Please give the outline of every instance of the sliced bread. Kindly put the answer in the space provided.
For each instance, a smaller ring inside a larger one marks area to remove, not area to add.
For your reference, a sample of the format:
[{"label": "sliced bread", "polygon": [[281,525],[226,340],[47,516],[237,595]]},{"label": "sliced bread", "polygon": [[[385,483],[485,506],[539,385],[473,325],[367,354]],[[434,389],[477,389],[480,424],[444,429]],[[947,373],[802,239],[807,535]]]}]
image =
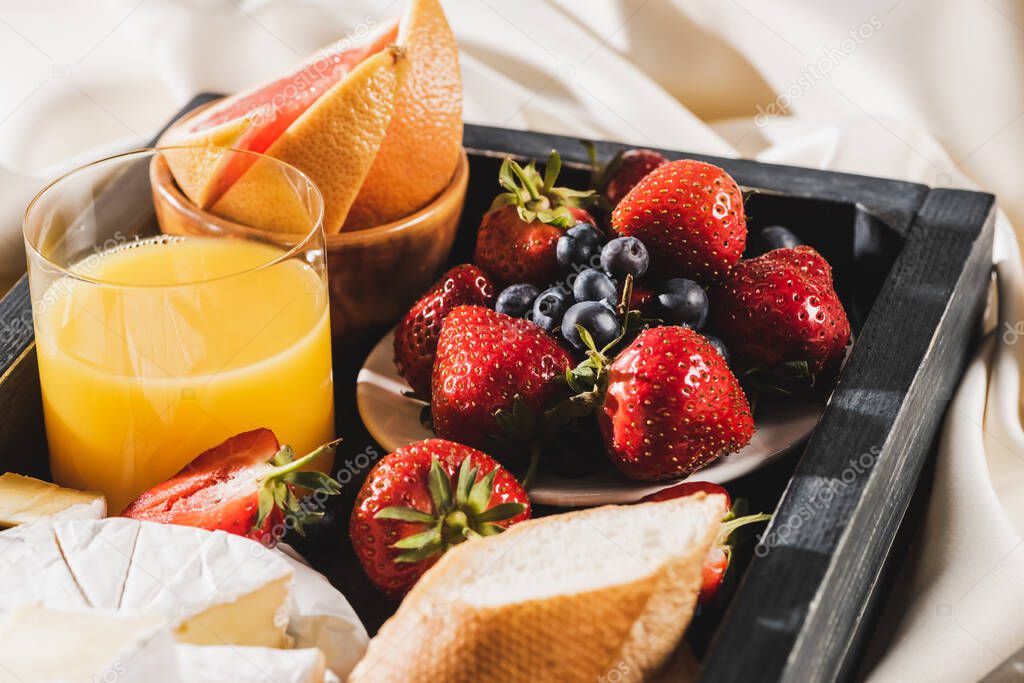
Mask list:
[{"label": "sliced bread", "polygon": [[348,681],[377,681],[419,683],[474,681],[509,682],[640,681],[659,669],[673,652],[691,618],[702,579],[702,566],[727,510],[724,496],[700,493],[683,499],[626,506],[608,506],[521,522],[502,534],[464,543],[451,550],[418,581],[393,616],[382,627]]}]

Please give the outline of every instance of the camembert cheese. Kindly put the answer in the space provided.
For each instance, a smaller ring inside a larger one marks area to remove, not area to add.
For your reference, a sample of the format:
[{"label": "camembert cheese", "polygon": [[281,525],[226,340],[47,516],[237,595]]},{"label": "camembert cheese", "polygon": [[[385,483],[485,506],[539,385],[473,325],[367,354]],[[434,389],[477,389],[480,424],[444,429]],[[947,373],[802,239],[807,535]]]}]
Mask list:
[{"label": "camembert cheese", "polygon": [[292,643],[286,632],[293,569],[280,554],[252,540],[222,532],[118,518],[82,521],[63,519],[50,524],[30,524],[0,533],[0,612],[9,612],[27,602],[37,602],[53,608],[95,608],[164,618],[178,642],[205,645],[229,645],[288,647]]},{"label": "camembert cheese", "polygon": [[16,526],[31,523],[50,516],[64,514],[77,519],[99,519],[106,515],[106,504],[103,495],[99,493],[63,488],[54,484],[30,477],[8,472],[0,475],[0,528]]},{"label": "camembert cheese", "polygon": [[160,617],[137,616],[97,611],[55,610],[36,604],[25,604],[0,621],[0,683],[93,683],[107,681],[122,683],[175,683],[186,680],[180,676],[174,641],[166,628],[166,620]]}]

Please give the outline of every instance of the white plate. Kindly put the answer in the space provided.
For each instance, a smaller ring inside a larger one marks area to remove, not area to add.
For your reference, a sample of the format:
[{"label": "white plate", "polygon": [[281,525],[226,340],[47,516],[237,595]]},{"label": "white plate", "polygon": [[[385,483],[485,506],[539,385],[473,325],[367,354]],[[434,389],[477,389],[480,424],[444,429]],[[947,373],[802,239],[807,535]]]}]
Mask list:
[{"label": "white plate", "polygon": [[[367,357],[357,377],[357,403],[361,418],[373,438],[390,452],[415,441],[434,437],[433,433],[422,425],[420,418],[424,404],[403,394],[411,389],[398,374],[393,364],[393,331],[383,337]],[[762,404],[757,408],[756,431],[750,443],[739,452],[722,458],[687,478],[691,480],[708,481],[721,484],[748,474],[784,454],[807,438],[819,419],[825,403],[787,401]],[[652,483],[632,481],[619,474],[609,463],[607,468],[579,478],[562,478],[541,469],[530,493],[531,500],[537,504],[571,507],[629,503],[686,479]]]}]

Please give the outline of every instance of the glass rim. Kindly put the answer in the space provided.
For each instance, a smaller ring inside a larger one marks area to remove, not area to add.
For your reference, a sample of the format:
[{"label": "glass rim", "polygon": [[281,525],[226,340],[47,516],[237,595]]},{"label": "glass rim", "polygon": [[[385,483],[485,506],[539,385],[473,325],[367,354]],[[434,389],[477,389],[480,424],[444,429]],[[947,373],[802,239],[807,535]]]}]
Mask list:
[{"label": "glass rim", "polygon": [[[164,289],[192,287],[252,274],[272,267],[289,259],[306,249],[319,232],[326,246],[326,238],[323,228],[325,206],[322,192],[307,174],[291,164],[266,154],[231,147],[215,148],[227,153],[244,154],[268,160],[301,178],[314,193],[317,200],[311,229],[295,242],[267,261],[230,273],[186,282],[145,284],[112,281],[94,277],[72,270],[73,266],[61,265],[43,253],[28,233],[32,212],[45,195],[73,176],[92,168],[114,161],[123,161],[133,157],[140,158],[150,158],[169,150],[211,149],[207,146],[195,145],[163,145],[155,147],[139,148],[99,158],[68,170],[46,184],[32,197],[25,209],[22,221],[22,237],[27,248],[48,266],[58,271],[62,276],[92,285],[124,289]],[[272,236],[278,233],[252,228],[256,232]],[[159,233],[169,238],[178,238],[178,235]]]}]

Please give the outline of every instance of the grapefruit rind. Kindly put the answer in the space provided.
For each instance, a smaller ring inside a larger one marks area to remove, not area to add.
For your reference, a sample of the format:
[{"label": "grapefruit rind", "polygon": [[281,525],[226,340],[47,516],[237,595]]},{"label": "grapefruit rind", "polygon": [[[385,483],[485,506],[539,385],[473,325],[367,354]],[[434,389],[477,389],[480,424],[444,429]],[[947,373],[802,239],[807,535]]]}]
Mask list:
[{"label": "grapefruit rind", "polygon": [[344,230],[365,228],[397,220],[422,208],[448,186],[458,165],[462,143],[462,92],[457,43],[438,0],[410,0],[399,24],[397,43],[406,51],[409,67],[397,96],[394,115],[376,158],[346,218]]},{"label": "grapefruit rind", "polygon": [[[327,233],[338,232],[384,138],[393,112],[396,95],[407,63],[400,49],[389,47],[363,61],[341,81],[313,103],[266,151],[266,155],[296,166],[307,174],[324,195],[324,228]],[[309,231],[309,209],[304,193],[297,193],[288,175],[274,170],[272,163],[264,159],[257,162],[226,190],[211,210],[218,215],[262,229],[278,232],[303,233]]]},{"label": "grapefruit rind", "polygon": [[250,126],[249,118],[240,118],[225,122],[213,128],[195,132],[182,128],[173,127],[158,141],[159,146],[183,146],[166,150],[164,154],[175,180],[182,191],[196,206],[207,207],[209,200],[209,195],[214,186],[210,179],[219,177],[221,168],[227,161],[223,148],[232,147]]}]

